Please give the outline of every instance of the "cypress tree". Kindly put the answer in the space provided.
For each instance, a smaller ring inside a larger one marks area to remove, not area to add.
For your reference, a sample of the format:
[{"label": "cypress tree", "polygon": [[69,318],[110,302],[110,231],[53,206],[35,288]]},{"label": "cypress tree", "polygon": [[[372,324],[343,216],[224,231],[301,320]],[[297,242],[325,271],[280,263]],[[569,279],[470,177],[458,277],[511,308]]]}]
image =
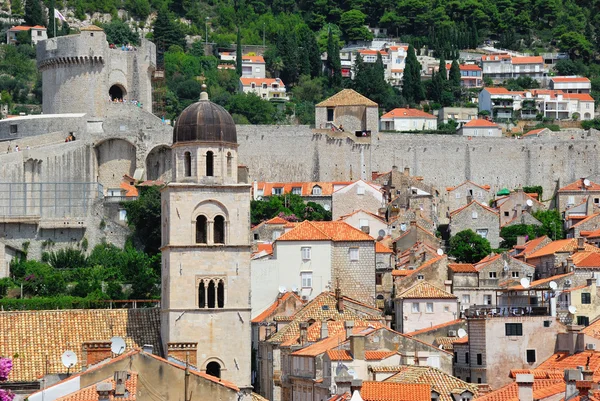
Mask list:
[{"label": "cypress tree", "polygon": [[177,45],[185,49],[186,44],[185,40],[185,36],[179,25],[171,18],[171,16],[166,7],[162,7],[158,12],[153,28],[153,36],[158,50],[164,51],[168,50],[170,46]]},{"label": "cypress tree", "polygon": [[403,76],[403,84],[402,93],[407,102],[411,103],[413,102],[417,103],[425,99],[425,94],[423,84],[420,77],[421,75],[421,66],[416,57],[414,49],[411,44],[409,45],[405,64],[405,68]]},{"label": "cypress tree", "polygon": [[369,80],[367,68],[363,61],[362,56],[358,53],[357,53],[353,68],[354,79],[353,80],[353,86],[356,91],[360,93],[364,93],[368,86],[368,80]]},{"label": "cypress tree", "polygon": [[449,74],[449,81],[451,85],[453,88],[460,87],[461,83],[461,77],[460,68],[458,63],[456,59],[455,58],[452,62]]},{"label": "cypress tree", "polygon": [[39,0],[26,0],[25,7],[25,14],[24,18],[25,20],[25,24],[31,26],[39,25],[46,26],[42,9],[41,4]]},{"label": "cypress tree", "polygon": [[339,45],[337,40],[333,36],[333,35],[330,29],[329,33],[327,45],[327,61],[326,65],[328,77],[329,79],[330,87],[335,88],[339,88],[342,82],[341,67],[341,62],[339,52]]},{"label": "cypress tree", "polygon": [[430,98],[436,102],[440,102],[441,100],[442,93],[444,89],[443,81],[442,80],[442,73],[437,73],[433,72],[432,79],[430,87],[430,95],[429,93]]},{"label": "cypress tree", "polygon": [[236,53],[236,72],[241,78],[242,74],[242,60],[243,56],[242,54],[241,35],[241,31],[238,25],[237,32]]},{"label": "cypress tree", "polygon": [[440,77],[442,81],[447,81],[448,79],[448,75],[446,68],[446,63],[444,59],[442,57],[440,60],[439,67],[439,71]]},{"label": "cypress tree", "polygon": [[55,3],[54,0],[51,0],[50,6],[48,10],[48,23],[47,36],[50,38],[54,37],[54,32],[55,28],[56,20],[54,16]]}]

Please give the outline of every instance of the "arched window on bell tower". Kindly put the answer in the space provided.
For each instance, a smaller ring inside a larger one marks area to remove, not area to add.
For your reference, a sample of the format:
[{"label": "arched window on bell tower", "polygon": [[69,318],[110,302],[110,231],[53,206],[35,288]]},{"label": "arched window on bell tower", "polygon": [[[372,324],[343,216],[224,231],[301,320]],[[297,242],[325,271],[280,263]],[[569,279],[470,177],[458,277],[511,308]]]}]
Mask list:
[{"label": "arched window on bell tower", "polygon": [[216,288],[214,280],[210,280],[208,285],[207,298],[207,307],[210,308],[215,308],[216,294]]},{"label": "arched window on bell tower", "polygon": [[231,152],[228,152],[227,155],[227,175],[228,177],[232,177],[233,169],[233,165],[232,167],[233,162],[233,158]]},{"label": "arched window on bell tower", "polygon": [[198,292],[198,302],[199,308],[205,308],[206,304],[206,289],[205,285],[203,281],[201,281],[199,285]]},{"label": "arched window on bell tower", "polygon": [[213,240],[215,244],[224,244],[225,242],[225,220],[223,216],[219,215],[214,218],[214,231]]},{"label": "arched window on bell tower", "polygon": [[185,177],[191,177],[191,153],[189,152],[185,152],[184,155],[184,173]]},{"label": "arched window on bell tower", "polygon": [[223,280],[219,280],[217,287],[217,307],[219,308],[223,308],[225,299],[224,284]]},{"label": "arched window on bell tower", "polygon": [[196,243],[201,243],[206,244],[207,242],[207,219],[204,215],[199,215],[196,219]]},{"label": "arched window on bell tower", "polygon": [[212,151],[208,151],[206,154],[206,176],[213,176],[214,174],[214,155]]}]

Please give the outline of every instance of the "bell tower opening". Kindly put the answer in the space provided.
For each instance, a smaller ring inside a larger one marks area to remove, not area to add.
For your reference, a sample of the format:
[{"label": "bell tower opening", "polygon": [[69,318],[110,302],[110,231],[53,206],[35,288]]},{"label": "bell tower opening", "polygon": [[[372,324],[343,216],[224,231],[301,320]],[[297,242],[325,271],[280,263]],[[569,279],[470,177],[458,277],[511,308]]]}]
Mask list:
[{"label": "bell tower opening", "polygon": [[199,308],[205,308],[206,304],[206,300],[205,302],[206,296],[206,290],[204,282],[200,282],[198,290],[198,301]]},{"label": "bell tower opening", "polygon": [[184,170],[185,177],[191,177],[191,153],[189,152],[185,152],[184,157]]},{"label": "bell tower opening", "polygon": [[225,294],[224,293],[224,284],[223,280],[219,280],[217,287],[217,307],[219,308],[223,308],[225,299],[224,298]]},{"label": "bell tower opening", "polygon": [[125,89],[121,86],[116,84],[110,87],[109,92],[110,97],[111,101],[122,101],[124,97],[125,93]]},{"label": "bell tower opening", "polygon": [[215,308],[215,304],[216,296],[215,292],[216,292],[215,284],[214,280],[210,280],[208,287],[207,300],[208,308]]},{"label": "bell tower opening", "polygon": [[207,374],[213,376],[217,378],[221,378],[221,367],[219,363],[214,361],[207,364],[206,371]]},{"label": "bell tower opening", "polygon": [[213,238],[215,244],[224,244],[225,242],[225,220],[223,216],[218,215],[214,219],[214,234]]},{"label": "bell tower opening", "polygon": [[208,151],[206,154],[206,176],[213,176],[214,174],[214,155],[212,151]]},{"label": "bell tower opening", "polygon": [[196,218],[196,243],[201,243],[206,244],[207,242],[207,219],[205,216],[201,215]]},{"label": "bell tower opening", "polygon": [[227,176],[230,177],[232,176],[232,169],[233,171],[232,165],[233,161],[232,163],[233,158],[230,151],[227,154]]}]

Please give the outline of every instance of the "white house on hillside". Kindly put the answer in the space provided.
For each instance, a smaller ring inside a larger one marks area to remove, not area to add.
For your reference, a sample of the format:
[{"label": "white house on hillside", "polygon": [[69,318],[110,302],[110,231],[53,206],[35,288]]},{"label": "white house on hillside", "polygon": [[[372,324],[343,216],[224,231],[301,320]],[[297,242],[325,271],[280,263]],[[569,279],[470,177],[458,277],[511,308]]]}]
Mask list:
[{"label": "white house on hillside", "polygon": [[412,131],[437,130],[437,117],[417,109],[401,108],[396,108],[382,116],[380,120],[380,130],[385,131]]},{"label": "white house on hillside", "polygon": [[239,92],[246,93],[254,93],[266,100],[276,100],[287,101],[289,99],[286,93],[286,87],[282,80],[278,78],[265,78],[241,77],[239,80]]},{"label": "white house on hillside", "polygon": [[502,131],[500,127],[496,124],[490,121],[483,119],[475,119],[477,120],[472,120],[462,126],[458,130],[458,135],[471,136],[498,137],[502,137]]},{"label": "white house on hillside", "polygon": [[30,32],[31,42],[35,45],[40,41],[48,39],[47,33],[47,29],[45,27],[38,25],[32,27],[30,26],[15,26],[11,28],[7,31],[7,44],[17,44],[17,34],[26,31]]}]

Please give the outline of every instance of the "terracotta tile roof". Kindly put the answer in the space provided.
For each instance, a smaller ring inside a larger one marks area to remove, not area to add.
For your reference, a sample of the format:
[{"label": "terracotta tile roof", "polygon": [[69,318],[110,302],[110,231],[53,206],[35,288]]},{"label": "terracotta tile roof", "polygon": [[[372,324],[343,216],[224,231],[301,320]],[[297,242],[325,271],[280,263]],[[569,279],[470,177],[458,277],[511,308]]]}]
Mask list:
[{"label": "terracotta tile roof", "polygon": [[[574,263],[577,268],[600,268],[600,253],[594,252],[589,253],[585,252],[579,252],[574,255],[582,254],[586,257],[581,258],[577,258],[579,260],[575,261],[576,258],[574,257]],[[587,254],[587,256],[584,255]]]},{"label": "terracotta tile roof", "polygon": [[315,107],[325,107],[348,106],[357,106],[378,107],[377,103],[371,100],[355,91],[351,89],[344,89],[331,97],[317,104]]},{"label": "terracotta tile roof", "polygon": [[447,257],[446,255],[435,255],[437,256],[433,258],[420,265],[419,267],[413,270],[394,270],[392,271],[392,275],[393,277],[400,276],[408,276],[420,271],[429,266]]},{"label": "terracotta tile roof", "polygon": [[458,185],[453,187],[448,187],[445,189],[449,192],[453,191],[453,190],[457,189],[466,184],[471,184],[480,188],[486,191],[489,191],[491,187],[489,186],[491,185],[480,185],[472,181],[468,180],[465,181]]},{"label": "terracotta tile roof", "polygon": [[470,120],[470,121],[463,125],[463,127],[492,127],[496,128],[500,127],[496,124],[490,121],[483,119],[473,119],[475,120]]},{"label": "terracotta tile roof", "polygon": [[283,218],[277,216],[267,221],[266,220],[265,224],[274,225],[284,225],[288,223],[288,221],[283,219]]},{"label": "terracotta tile roof", "polygon": [[586,187],[583,182],[584,181],[580,179],[563,187],[558,190],[558,192],[573,191],[600,191],[600,184],[595,183],[591,181],[590,180],[590,185]]},{"label": "terracotta tile roof", "polygon": [[[116,386],[114,378],[110,378],[86,387],[68,395],[62,397],[56,398],[56,401],[95,401],[100,399],[97,389],[97,385],[101,383],[109,383],[114,391]],[[138,376],[137,372],[127,372],[127,379],[125,383],[125,388],[126,392],[124,396],[116,396],[112,394],[109,395],[108,400],[113,401],[117,400],[128,401],[135,401],[138,390],[137,388]]]},{"label": "terracotta tile roof", "polygon": [[335,395],[328,399],[327,401],[347,401],[351,399],[351,394],[348,392],[345,393],[340,395]]},{"label": "terracotta tile roof", "polygon": [[376,242],[375,247],[375,248],[376,253],[386,253],[393,254],[393,251],[389,248],[380,242]]},{"label": "terracotta tile roof", "polygon": [[377,350],[375,351],[365,351],[365,359],[368,360],[382,360],[387,358],[397,353],[396,351],[384,350]]},{"label": "terracotta tile roof", "polygon": [[416,270],[400,269],[396,269],[392,271],[392,276],[397,277],[401,277],[411,275]]},{"label": "terracotta tile roof", "polygon": [[485,210],[489,212],[493,213],[497,215],[499,214],[497,211],[485,205],[474,200],[473,199],[470,203],[460,208],[450,212],[450,216],[452,216],[468,208],[473,205],[476,205],[481,207]]},{"label": "terracotta tile roof", "polygon": [[36,26],[15,26],[9,29],[9,31],[28,31],[31,29],[48,30],[44,27],[39,25],[34,25]]},{"label": "terracotta tile roof", "polygon": [[265,63],[264,57],[259,55],[257,56],[242,55],[242,60],[243,62],[260,63]]},{"label": "terracotta tile roof", "polygon": [[457,264],[448,264],[448,268],[454,272],[455,273],[475,273],[479,272],[475,268],[473,264],[461,263]]},{"label": "terracotta tile roof", "polygon": [[[504,53],[500,54],[501,53],[497,54],[493,54],[487,55],[482,56],[481,60],[484,61],[499,61],[503,59],[509,59],[512,57],[508,54]],[[498,57],[498,60],[495,59],[495,57]]]},{"label": "terracotta tile roof", "polygon": [[[564,274],[558,275],[530,282],[530,289],[540,288],[538,289],[546,288],[550,288],[549,285],[550,282],[562,279],[573,275],[575,273],[572,272]],[[509,288],[509,290],[524,290],[523,286],[520,284]]]},{"label": "terracotta tile roof", "polygon": [[594,213],[594,214],[587,216],[582,220],[572,226],[570,228],[577,227],[591,221],[599,216],[600,216],[600,213]]},{"label": "terracotta tile roof", "polygon": [[291,291],[288,291],[281,296],[261,313],[251,320],[252,323],[257,323],[262,322],[269,318],[273,317],[273,314],[277,312],[280,305],[281,305],[291,297],[296,298],[299,302],[303,302],[299,296],[295,293]]},{"label": "terracotta tile roof", "polygon": [[562,290],[562,293],[569,293],[571,292],[581,290],[590,287],[589,285],[585,284],[583,285],[582,285],[574,287],[567,289]]},{"label": "terracotta tile roof", "polygon": [[596,319],[590,323],[587,327],[583,328],[581,332],[596,339],[600,339],[600,319]]},{"label": "terracotta tile roof", "polygon": [[362,49],[357,51],[362,55],[376,55],[380,52],[382,56],[389,54],[384,50],[376,50],[366,49]]},{"label": "terracotta tile roof", "polygon": [[549,240],[550,239],[546,236],[543,236],[536,238],[527,242],[522,246],[520,247],[515,245],[515,249],[519,249],[523,250],[517,255],[517,258],[525,256],[528,257],[530,253],[534,252],[545,240]]},{"label": "terracotta tile roof", "polygon": [[0,330],[2,337],[0,344],[0,355],[20,355],[13,362],[13,369],[10,374],[9,381],[34,381],[46,373],[62,373],[66,370],[61,361],[61,355],[68,348],[75,352],[79,361],[73,368],[74,372],[81,369],[82,353],[82,343],[89,341],[105,341],[114,336],[124,337],[128,348],[139,347],[150,343],[157,349],[161,348],[160,333],[160,310],[156,308],[143,308],[141,309],[112,309],[94,310],[90,309],[74,310],[55,310],[8,312],[0,312]]},{"label": "terracotta tile roof", "polygon": [[[544,379],[540,380],[534,380],[533,387],[533,399],[538,400],[543,398],[558,394],[565,391],[565,384],[562,379]],[[477,398],[477,401],[519,401],[518,390],[518,386],[516,382],[513,382],[490,393],[486,394],[481,397]]]},{"label": "terracotta tile roof", "polygon": [[351,361],[354,359],[353,358],[349,351],[345,350],[331,350],[327,351],[327,353],[328,357],[333,361]]},{"label": "terracotta tile roof", "polygon": [[[460,64],[459,67],[460,71],[482,71],[482,70],[478,65],[474,64]],[[446,70],[449,71],[452,65],[452,64],[447,63],[446,66]],[[476,77],[466,76],[462,78],[482,78],[480,77]]]},{"label": "terracotta tile roof", "polygon": [[461,338],[458,338],[455,342],[454,340],[454,344],[468,344],[468,335]]},{"label": "terracotta tile roof", "polygon": [[[528,259],[541,257],[557,253],[576,252],[578,247],[576,238],[570,239],[557,240],[552,242],[532,253],[528,257]],[[584,244],[584,251],[595,252],[600,252],[600,248],[598,248],[589,244]]]},{"label": "terracotta tile roof", "polygon": [[595,381],[600,380],[600,352],[596,351],[584,351],[569,356],[568,352],[558,352],[542,363],[537,368],[533,369],[538,372],[547,372],[549,375],[553,373],[561,373],[566,369],[577,369],[578,366],[589,366],[589,370],[594,372],[593,377]]},{"label": "terracotta tile roof", "polygon": [[580,101],[588,102],[592,102],[594,101],[593,96],[592,98],[590,94],[584,93],[565,93],[564,95],[563,93],[563,98],[568,99],[576,99]]},{"label": "terracotta tile roof", "polygon": [[391,119],[418,118],[433,119],[437,119],[437,117],[433,115],[417,109],[410,108],[396,108],[383,115],[380,119]]},{"label": "terracotta tile roof", "polygon": [[456,296],[432,285],[425,281],[421,281],[397,296],[398,299],[456,299]]},{"label": "terracotta tile roof", "polygon": [[591,239],[600,237],[600,229],[596,229],[598,230],[590,231],[580,231],[580,235],[583,237]]},{"label": "terracotta tile roof", "polygon": [[[300,192],[301,196],[311,196],[324,197],[331,196],[336,188],[336,186],[346,186],[352,184],[352,181],[342,181],[338,182],[256,182],[256,190],[262,190],[265,197],[272,196],[273,188],[281,188],[283,194],[291,194],[295,188],[300,188]],[[313,195],[313,188],[317,186],[320,188],[320,195]]]},{"label": "terracotta tile roof", "polygon": [[536,129],[529,131],[525,134],[524,133],[523,137],[532,136],[536,136],[540,134],[542,132],[546,130],[546,128],[539,128],[541,129]]},{"label": "terracotta tile roof", "polygon": [[383,366],[377,365],[369,365],[368,368],[371,372],[398,372],[404,369],[406,367],[403,365],[387,365]]},{"label": "terracotta tile roof", "polygon": [[408,333],[405,334],[408,336],[413,336],[422,334],[442,328],[454,325],[459,324],[466,321],[462,319],[456,319],[458,320],[451,321],[436,325],[423,329],[415,331]]},{"label": "terracotta tile roof", "polygon": [[587,78],[585,77],[571,76],[557,76],[555,77],[550,77],[551,81],[558,82],[574,82],[572,83],[579,82],[583,82],[588,83],[592,82]]},{"label": "terracotta tile roof", "polygon": [[281,88],[285,88],[285,85],[282,80],[274,78],[250,78],[242,77],[239,79],[243,86],[249,86],[253,83],[257,85],[268,84],[266,85],[278,84]]},{"label": "terracotta tile roof", "polygon": [[461,338],[457,337],[438,337],[434,340],[433,344],[439,347],[440,345],[442,349],[449,351],[453,350],[454,346],[454,343],[458,342]]},{"label": "terracotta tile roof", "polygon": [[511,62],[513,64],[543,64],[543,60],[542,56],[527,56],[525,57],[512,57]]},{"label": "terracotta tile roof", "polygon": [[[316,322],[308,329],[308,342],[313,343],[292,353],[292,355],[299,356],[306,356],[315,357],[340,346],[343,343],[347,343],[346,331],[344,325],[344,321],[332,321],[327,322],[328,332],[328,337],[321,339],[321,322]],[[370,322],[359,320],[354,320],[354,326],[352,330],[352,334],[360,334],[365,335],[371,333],[377,329],[382,328],[383,324]],[[343,358],[347,358],[342,353],[334,353],[333,356]],[[281,345],[293,345],[284,343]],[[348,356],[352,356],[348,351]],[[338,351],[343,352],[343,350],[336,350]]]},{"label": "terracotta tile roof", "polygon": [[431,386],[426,384],[413,384],[386,382],[363,382],[360,394],[365,401],[431,401]]},{"label": "terracotta tile roof", "polygon": [[513,93],[513,92],[507,90],[506,88],[502,87],[485,87],[484,90],[491,94],[508,94],[506,95]]},{"label": "terracotta tile roof", "polygon": [[359,209],[355,210],[351,213],[342,216],[337,220],[344,220],[351,216],[352,216],[358,213],[364,213],[380,221],[385,223],[386,222],[385,218],[376,214],[363,209]]},{"label": "terracotta tile roof", "polygon": [[365,241],[374,242],[373,238],[364,232],[353,227],[343,221],[303,221],[289,231],[281,235],[276,241],[336,241]]},{"label": "terracotta tile roof", "polygon": [[466,390],[472,392],[477,399],[479,391],[477,385],[468,383],[459,379],[436,368],[427,366],[412,366],[406,366],[398,373],[385,380],[385,382],[400,383],[406,383],[427,384],[431,386],[432,390],[437,391],[440,395],[440,401],[454,401],[451,394],[457,390]]}]

